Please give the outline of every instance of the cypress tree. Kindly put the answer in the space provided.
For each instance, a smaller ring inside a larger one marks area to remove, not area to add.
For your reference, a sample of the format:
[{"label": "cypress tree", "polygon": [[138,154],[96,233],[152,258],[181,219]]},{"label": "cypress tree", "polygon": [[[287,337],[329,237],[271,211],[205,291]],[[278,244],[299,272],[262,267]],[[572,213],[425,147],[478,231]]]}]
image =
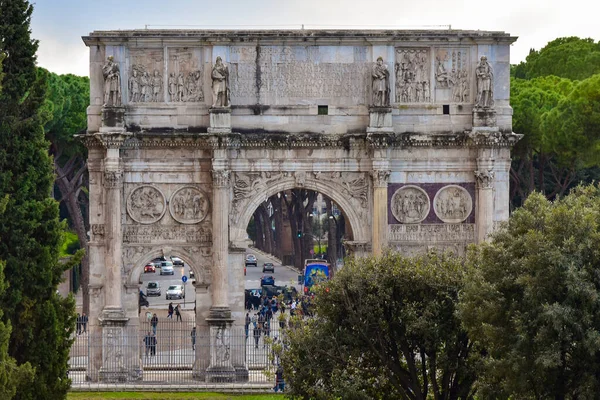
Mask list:
[{"label": "cypress tree", "polygon": [[27,0],[0,0],[0,53],[4,53],[2,88],[0,95],[0,198],[7,198],[5,213],[0,216],[0,259],[5,261],[4,275],[8,284],[5,291],[0,297],[0,305],[4,313],[2,320],[13,326],[7,350],[19,365],[30,363],[35,370],[34,382],[17,390],[16,399],[64,399],[71,382],[67,377],[68,357],[74,323],[74,304],[72,298],[63,299],[56,292],[64,267],[58,260],[64,226],[59,219],[58,204],[50,197],[54,179],[52,162],[48,154],[49,145],[44,136],[44,119],[40,110],[46,91],[46,72],[35,67],[38,42],[30,37],[30,22],[33,9]]}]

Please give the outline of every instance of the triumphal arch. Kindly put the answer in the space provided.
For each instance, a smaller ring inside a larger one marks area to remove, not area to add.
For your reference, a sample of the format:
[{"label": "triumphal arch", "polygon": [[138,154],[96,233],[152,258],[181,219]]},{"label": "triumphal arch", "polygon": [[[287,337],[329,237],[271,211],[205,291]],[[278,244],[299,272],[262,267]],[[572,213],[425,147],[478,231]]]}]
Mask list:
[{"label": "triumphal arch", "polygon": [[197,348],[194,375],[199,380],[243,380],[246,367],[242,350],[230,351],[226,339],[228,330],[243,323],[244,289],[243,263],[246,228],[255,209],[270,196],[295,187],[323,192],[340,206],[350,226],[351,237],[345,244],[354,255],[378,254],[388,247],[408,254],[433,247],[464,253],[466,244],[483,241],[497,223],[508,219],[510,149],[520,137],[512,132],[512,110],[509,104],[509,46],[516,38],[502,32],[462,31],[362,31],[316,30],[280,31],[135,30],[131,31],[96,31],[83,38],[90,51],[91,104],[88,110],[88,132],[83,138],[89,152],[90,212],[90,330],[102,335],[103,348],[90,357],[89,367],[101,381],[140,379],[139,354],[122,352],[126,340],[123,332],[139,323],[137,299],[144,265],[155,257],[177,253],[195,272],[197,332],[205,332],[211,345]]}]

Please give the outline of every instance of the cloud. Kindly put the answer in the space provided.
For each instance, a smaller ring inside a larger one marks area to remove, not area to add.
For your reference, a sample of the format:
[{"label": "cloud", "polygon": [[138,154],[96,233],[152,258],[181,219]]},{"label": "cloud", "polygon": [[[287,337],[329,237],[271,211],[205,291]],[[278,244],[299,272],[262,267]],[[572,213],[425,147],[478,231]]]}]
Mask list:
[{"label": "cloud", "polygon": [[43,36],[39,39],[40,43],[37,54],[38,66],[42,67],[52,72],[59,74],[65,74],[70,73],[83,76],[89,76],[89,50],[79,38],[78,43],[73,41],[59,41],[52,37]]}]

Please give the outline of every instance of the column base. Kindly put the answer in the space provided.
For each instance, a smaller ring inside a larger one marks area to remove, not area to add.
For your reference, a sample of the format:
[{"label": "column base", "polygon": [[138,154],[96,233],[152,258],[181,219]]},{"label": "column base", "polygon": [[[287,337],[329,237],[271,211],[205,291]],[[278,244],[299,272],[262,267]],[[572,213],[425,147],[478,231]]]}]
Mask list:
[{"label": "column base", "polygon": [[[473,130],[487,130],[491,129],[493,130],[497,130],[496,110],[489,108],[483,108],[477,107],[473,109]],[[487,129],[480,129],[485,128]]]},{"label": "column base", "polygon": [[393,133],[392,116],[392,107],[369,107],[369,125],[367,128],[367,133]]}]

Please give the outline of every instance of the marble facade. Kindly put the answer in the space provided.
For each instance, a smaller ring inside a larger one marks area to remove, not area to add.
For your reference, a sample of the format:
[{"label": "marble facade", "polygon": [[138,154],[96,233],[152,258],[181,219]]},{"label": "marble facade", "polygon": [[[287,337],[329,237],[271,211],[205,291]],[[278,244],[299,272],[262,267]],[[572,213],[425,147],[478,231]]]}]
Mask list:
[{"label": "marble facade", "polygon": [[[355,255],[379,254],[387,246],[409,254],[433,247],[464,253],[467,244],[485,240],[495,224],[507,220],[510,150],[520,137],[512,132],[512,110],[509,103],[509,45],[517,39],[503,32],[454,31],[196,31],[144,30],[136,31],[96,31],[82,39],[90,49],[91,104],[88,110],[88,133],[82,138],[89,150],[91,239],[90,244],[91,332],[113,332],[137,325],[137,295],[143,266],[156,256],[177,254],[196,272],[197,331],[211,333],[211,353],[206,353],[208,370],[194,372],[198,379],[222,379],[245,375],[242,355],[218,353],[232,326],[243,325],[244,307],[243,245],[249,220],[260,203],[280,191],[301,187],[321,192],[340,205],[352,232],[345,244]],[[493,73],[493,99],[475,107],[482,81],[475,72],[484,54]],[[109,364],[100,354],[91,358],[91,368],[101,371]],[[106,78],[110,72],[119,71],[120,88]],[[119,371],[103,371],[107,379],[119,379]],[[141,375],[137,370],[121,372],[123,379]]]}]

